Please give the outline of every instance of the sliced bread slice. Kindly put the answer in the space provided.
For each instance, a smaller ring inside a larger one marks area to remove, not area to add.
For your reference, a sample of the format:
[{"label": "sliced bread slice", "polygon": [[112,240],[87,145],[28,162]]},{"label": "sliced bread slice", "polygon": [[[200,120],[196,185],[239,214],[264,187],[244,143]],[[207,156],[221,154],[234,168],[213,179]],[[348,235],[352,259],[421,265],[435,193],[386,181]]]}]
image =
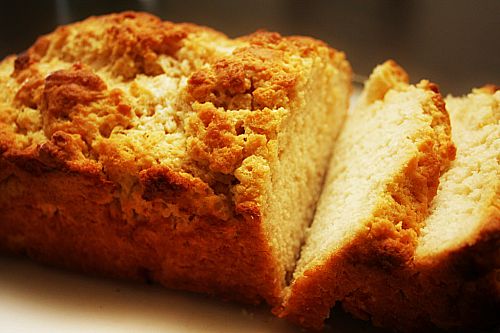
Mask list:
[{"label": "sliced bread slice", "polygon": [[413,256],[420,227],[427,214],[429,205],[437,190],[440,175],[454,157],[455,150],[451,140],[449,120],[443,101],[435,85],[426,81],[420,82],[417,86],[409,85],[406,73],[391,60],[375,69],[367,83],[359,105],[349,116],[335,146],[330,168],[319,204],[289,288],[285,293],[282,306],[274,310],[277,314],[308,328],[319,329],[335,303],[344,299],[363,285],[369,276],[365,274],[371,270],[391,270],[406,264]]},{"label": "sliced bread slice", "polygon": [[470,327],[493,327],[500,324],[500,128],[500,92],[497,88],[490,86],[474,91],[465,98],[447,97],[446,102],[453,129],[453,139],[457,147],[457,155],[449,170],[441,177],[439,190],[432,204],[430,214],[421,233],[413,262],[403,269],[389,273],[372,270],[366,284],[345,300],[343,306],[357,316],[363,318],[371,318],[376,325],[389,327],[404,331],[421,331],[436,325],[443,328]]}]

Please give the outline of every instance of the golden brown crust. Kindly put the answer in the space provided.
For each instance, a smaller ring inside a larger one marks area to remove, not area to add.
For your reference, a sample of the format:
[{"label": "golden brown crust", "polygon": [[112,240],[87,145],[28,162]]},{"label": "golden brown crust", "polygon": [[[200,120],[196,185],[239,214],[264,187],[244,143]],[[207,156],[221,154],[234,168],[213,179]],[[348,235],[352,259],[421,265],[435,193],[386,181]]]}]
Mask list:
[{"label": "golden brown crust", "polygon": [[129,79],[140,73],[148,75],[158,75],[163,71],[158,63],[158,55],[165,55],[175,56],[176,52],[182,47],[183,40],[191,33],[203,30],[210,30],[213,34],[217,33],[207,28],[189,24],[176,24],[161,20],[151,14],[130,12],[88,18],[82,22],[58,28],[54,33],[40,37],[34,45],[16,59],[14,76],[19,77],[27,70],[43,58],[60,57],[69,62],[83,61],[98,66],[102,63],[113,63],[112,68],[113,73]]},{"label": "golden brown crust", "polygon": [[141,182],[144,188],[142,198],[147,201],[152,201],[156,199],[172,202],[176,201],[179,208],[198,216],[209,216],[217,218],[223,221],[233,218],[230,205],[222,195],[217,195],[209,185],[187,173],[183,172],[175,172],[165,167],[157,167],[159,166],[142,171],[140,175]]},{"label": "golden brown crust", "polygon": [[[277,295],[278,291],[272,283],[273,273],[270,268],[271,253],[263,241],[259,220],[232,219],[228,221],[204,215],[200,210],[206,210],[205,202],[200,202],[197,210],[181,206],[168,216],[163,216],[169,212],[164,206],[171,201],[164,198],[151,199],[140,204],[133,200],[117,201],[120,189],[116,184],[105,179],[100,174],[86,175],[81,172],[63,172],[52,169],[40,169],[37,177],[33,179],[33,168],[24,162],[24,170],[2,159],[1,170],[7,174],[2,177],[2,203],[8,198],[14,198],[2,213],[0,243],[1,249],[26,254],[38,260],[94,273],[137,279],[158,281],[170,287],[217,294],[230,298],[251,302],[259,302],[262,296]],[[31,182],[29,189],[24,185],[27,181]],[[256,244],[259,248],[260,254],[256,255]],[[81,223],[82,219],[89,223]]]},{"label": "golden brown crust", "polygon": [[[300,73],[303,69],[297,61],[290,57],[291,53],[306,57],[311,56],[320,47],[327,48],[324,44],[315,40],[303,37],[282,37],[278,34],[260,31],[242,39],[249,45],[236,49],[232,55],[216,62],[210,68],[197,72],[190,78],[188,90],[192,98],[202,103],[209,102],[218,107],[222,107],[226,109],[240,109],[257,110],[267,107],[273,109],[288,106],[294,97],[297,82],[300,78]],[[335,52],[330,49],[331,54]]]},{"label": "golden brown crust", "polygon": [[[437,107],[437,111],[433,117],[440,118],[437,122],[444,124],[450,123],[449,113],[447,112],[445,102],[441,94],[437,85],[431,82],[424,81],[427,86],[427,89],[431,90],[436,93],[432,97],[433,104]],[[450,162],[454,160],[456,155],[456,147],[452,141],[447,140],[443,140],[443,142],[438,148],[438,154],[444,163],[441,166],[441,172],[449,168]],[[437,134],[442,138],[451,137],[451,130],[452,130],[450,126],[441,126]],[[436,183],[434,189],[436,192],[437,190],[438,183]]]},{"label": "golden brown crust", "polygon": [[[125,128],[130,124],[131,107],[122,103],[122,92],[115,90],[108,91],[106,85],[98,75],[76,63],[71,69],[57,71],[51,74],[46,78],[40,107],[46,136],[50,138],[56,131],[62,131],[74,134],[80,134],[85,141],[90,142],[98,131],[104,137],[109,137],[112,129],[117,126]],[[92,125],[86,120],[90,114],[95,115],[100,119]]]},{"label": "golden brown crust", "polygon": [[[162,21],[148,14],[127,12],[100,17],[93,17],[82,22],[60,28],[53,33],[42,37],[25,53],[17,57],[12,76],[20,84],[15,97],[14,108],[28,107],[41,111],[41,126],[48,141],[58,131],[79,135],[87,145],[81,154],[92,159],[99,159],[95,144],[96,137],[108,137],[114,129],[128,129],[139,106],[133,105],[128,94],[119,89],[110,89],[99,74],[105,56],[106,64],[112,64],[111,74],[128,79],[127,70],[115,68],[117,62],[109,54],[125,58],[144,59],[133,52],[175,55],[182,45],[182,40],[190,34],[207,31],[219,38],[226,38],[207,28],[186,24],[177,25]],[[274,111],[280,106],[288,106],[293,97],[297,81],[303,77],[304,69],[298,56],[311,56],[320,48],[327,49],[332,59],[335,52],[319,41],[303,37],[282,37],[277,33],[259,32],[241,39],[249,44],[236,49],[231,56],[216,60],[208,66],[192,73],[187,89],[196,114],[190,118],[186,131],[189,136],[187,150],[191,158],[201,170],[192,170],[192,166],[185,167],[203,177],[211,177],[199,174],[209,172],[228,174],[233,173],[242,163],[245,158],[254,154],[266,157],[268,141],[275,139],[281,122],[287,114],[283,111]],[[38,65],[41,61],[47,62],[54,58],[62,58],[68,66],[43,77]],[[10,142],[16,141],[20,137],[7,128],[0,135]],[[225,110],[242,108],[255,112],[240,111],[229,114]],[[100,35],[104,39],[96,43],[89,43]],[[251,93],[245,91],[248,82],[252,82]],[[250,105],[245,101],[248,94],[252,95]],[[3,144],[8,150],[13,144]],[[98,116],[89,121],[90,114]],[[211,106],[207,101],[212,101],[216,107]],[[343,70],[348,70],[343,60]],[[216,77],[206,77],[208,72]],[[215,98],[213,89],[218,90]],[[293,64],[292,58],[299,59]],[[150,75],[158,74],[143,72]]]}]

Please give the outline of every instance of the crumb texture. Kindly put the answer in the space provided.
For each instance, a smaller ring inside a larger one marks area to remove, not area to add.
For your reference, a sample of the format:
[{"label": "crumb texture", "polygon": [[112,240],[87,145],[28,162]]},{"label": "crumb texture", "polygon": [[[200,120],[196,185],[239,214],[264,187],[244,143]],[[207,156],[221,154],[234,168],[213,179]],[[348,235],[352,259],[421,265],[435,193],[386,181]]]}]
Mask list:
[{"label": "crumb texture", "polygon": [[359,273],[371,278],[362,286],[343,301],[343,307],[360,319],[370,319],[376,325],[408,332],[419,332],[425,330],[434,330],[438,327],[449,329],[479,328],[490,329],[499,324],[500,292],[498,274],[500,267],[499,159],[500,145],[500,124],[499,93],[497,88],[489,86],[473,90],[469,95],[462,97],[446,97],[446,104],[450,114],[453,138],[457,148],[456,157],[449,169],[442,176],[437,194],[430,208],[430,213],[421,231],[413,260],[399,269],[391,272],[359,267]]},{"label": "crumb texture", "polygon": [[417,253],[417,258],[434,255],[441,252],[455,250],[465,244],[474,244],[482,231],[486,227],[499,230],[500,226],[500,119],[500,92],[491,93],[479,89],[465,97],[447,97],[446,103],[449,110],[453,128],[453,137],[457,147],[457,157],[449,171],[442,176],[438,195],[433,203],[431,216],[427,220]]},{"label": "crumb texture", "polygon": [[416,86],[408,85],[406,73],[391,60],[376,68],[367,83],[361,100],[349,116],[335,146],[329,171],[313,222],[310,228],[283,307],[277,310],[278,314],[307,327],[319,329],[335,302],[343,300],[365,283],[366,276],[359,275],[356,267],[365,265],[391,271],[411,260],[431,201],[436,193],[441,172],[446,169],[454,157],[455,149],[452,143],[448,116],[441,97],[433,84],[423,81]]}]

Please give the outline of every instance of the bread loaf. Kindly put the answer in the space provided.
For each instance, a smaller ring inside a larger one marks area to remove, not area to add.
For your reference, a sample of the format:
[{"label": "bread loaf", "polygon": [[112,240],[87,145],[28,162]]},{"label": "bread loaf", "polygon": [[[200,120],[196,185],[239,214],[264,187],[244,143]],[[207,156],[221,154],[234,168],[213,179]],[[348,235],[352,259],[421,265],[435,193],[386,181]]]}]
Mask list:
[{"label": "bread loaf", "polygon": [[279,315],[308,328],[320,329],[335,303],[351,298],[353,294],[362,294],[364,287],[372,278],[371,272],[390,272],[398,269],[412,260],[417,244],[417,240],[431,201],[436,193],[440,175],[454,158],[455,149],[451,141],[449,118],[443,101],[435,85],[424,80],[415,86],[407,83],[407,74],[391,60],[375,68],[367,83],[359,104],[349,116],[334,148],[333,157],[316,213],[304,245],[290,286],[286,291],[284,303],[274,311]]},{"label": "bread loaf", "polygon": [[305,37],[283,37],[276,33],[260,32],[233,40],[211,29],[190,24],[172,24],[147,14],[128,12],[97,17],[63,27],[40,38],[23,54],[8,57],[0,63],[0,246],[3,251],[25,254],[40,261],[98,274],[156,281],[170,287],[212,294],[254,303],[264,300],[276,305],[284,288],[286,276],[294,267],[305,229],[310,222],[334,142],[347,110],[350,92],[351,69],[343,54],[318,41]]},{"label": "bread loaf", "polygon": [[320,329],[336,302],[355,316],[400,331],[419,331],[435,328],[477,327],[498,324],[500,255],[500,93],[496,87],[483,87],[462,98],[449,97],[446,101],[452,123],[437,87],[427,80],[410,86],[406,72],[391,60],[375,68],[356,107],[344,122],[351,90],[351,68],[343,54],[314,39],[263,32],[233,39],[206,27],[166,22],[148,14],[129,12],[90,18],[61,28],[40,38],[26,52],[0,61],[0,251],[22,254],[43,262],[91,273],[161,283],[167,287],[211,294],[251,303],[265,301],[272,305],[275,313],[307,328]]}]

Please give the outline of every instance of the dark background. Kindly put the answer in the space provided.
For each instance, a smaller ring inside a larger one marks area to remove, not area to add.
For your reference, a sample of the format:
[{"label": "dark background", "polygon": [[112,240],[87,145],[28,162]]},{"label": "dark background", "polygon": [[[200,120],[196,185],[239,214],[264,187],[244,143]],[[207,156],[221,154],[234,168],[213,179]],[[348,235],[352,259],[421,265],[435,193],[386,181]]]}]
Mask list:
[{"label": "dark background", "polygon": [[23,51],[41,34],[48,33],[58,25],[82,19],[88,16],[125,10],[141,10],[151,12],[165,19],[177,22],[186,21],[210,26],[233,37],[249,33],[262,28],[286,34],[297,34],[310,35],[326,41],[331,45],[346,52],[357,74],[367,76],[374,66],[388,58],[393,58],[407,70],[414,81],[425,77],[439,84],[444,93],[462,94],[474,87],[489,83],[500,84],[500,0],[375,0],[329,1],[267,0],[246,1],[228,0],[205,1],[185,0],[100,1],[66,0],[38,1],[18,0],[0,2],[0,57]]}]

